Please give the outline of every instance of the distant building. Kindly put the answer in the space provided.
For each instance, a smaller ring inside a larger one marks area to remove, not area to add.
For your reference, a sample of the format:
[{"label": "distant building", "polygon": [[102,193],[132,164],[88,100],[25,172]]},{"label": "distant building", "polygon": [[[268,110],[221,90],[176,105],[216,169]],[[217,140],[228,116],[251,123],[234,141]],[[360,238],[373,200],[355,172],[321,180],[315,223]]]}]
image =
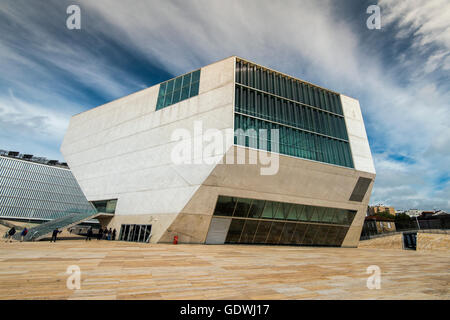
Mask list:
[{"label": "distant building", "polygon": [[387,218],[375,215],[371,216],[367,216],[365,219],[361,236],[361,238],[366,238],[371,236],[388,232],[395,232],[396,228],[394,220]]},{"label": "distant building", "polygon": [[95,210],[87,200],[70,170],[56,161],[51,165],[33,161],[33,155],[21,155],[17,152],[8,152],[9,156],[0,155],[0,219],[24,219],[38,221],[46,221],[63,217],[70,214],[91,210]]},{"label": "distant building", "polygon": [[422,211],[421,215],[419,216],[423,218],[428,218],[433,216],[435,213],[435,211]]},{"label": "distant building", "polygon": [[369,216],[372,216],[380,213],[384,213],[385,212],[395,216],[396,214],[396,212],[394,208],[392,207],[380,205],[376,205],[378,206],[370,206],[369,209]]},{"label": "distant building", "polygon": [[422,211],[423,210],[414,209],[410,209],[404,212],[404,213],[411,217],[417,217],[421,215]]}]

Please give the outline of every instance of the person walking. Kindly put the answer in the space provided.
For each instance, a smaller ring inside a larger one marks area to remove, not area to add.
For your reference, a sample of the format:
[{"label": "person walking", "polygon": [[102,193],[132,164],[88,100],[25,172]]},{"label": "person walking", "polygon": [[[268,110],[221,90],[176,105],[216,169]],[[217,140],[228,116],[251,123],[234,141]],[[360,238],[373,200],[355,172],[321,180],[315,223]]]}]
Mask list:
[{"label": "person walking", "polygon": [[107,240],[111,240],[112,233],[112,229],[110,227],[109,231],[108,229]]},{"label": "person walking", "polygon": [[103,235],[103,230],[100,226],[100,230],[99,228],[97,239],[100,240],[102,239]]},{"label": "person walking", "polygon": [[86,242],[87,241],[89,240],[90,241],[93,235],[92,227],[90,227],[87,232]]},{"label": "person walking", "polygon": [[21,241],[22,243],[24,239],[28,232],[28,230],[25,226],[21,233]]},{"label": "person walking", "polygon": [[112,237],[113,242],[116,238],[116,229],[113,229],[112,236]]},{"label": "person walking", "polygon": [[58,230],[58,228],[57,228],[55,229],[54,229],[52,233],[52,237],[50,242],[56,242],[58,233],[62,232]]},{"label": "person walking", "polygon": [[107,239],[107,235],[108,231],[106,227],[105,228],[103,232],[103,239],[107,240],[105,239]]},{"label": "person walking", "polygon": [[16,232],[16,230],[14,226],[8,231],[8,236],[6,240],[7,243],[9,239],[11,243],[12,242],[12,238]]}]

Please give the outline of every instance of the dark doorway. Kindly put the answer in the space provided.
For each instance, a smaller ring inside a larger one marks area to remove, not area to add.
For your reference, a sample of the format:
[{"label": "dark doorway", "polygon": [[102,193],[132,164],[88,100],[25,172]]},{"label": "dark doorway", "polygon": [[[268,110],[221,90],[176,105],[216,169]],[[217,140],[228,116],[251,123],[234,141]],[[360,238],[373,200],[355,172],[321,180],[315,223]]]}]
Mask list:
[{"label": "dark doorway", "polygon": [[417,237],[417,233],[403,233],[403,244],[404,249],[409,250],[416,250]]}]

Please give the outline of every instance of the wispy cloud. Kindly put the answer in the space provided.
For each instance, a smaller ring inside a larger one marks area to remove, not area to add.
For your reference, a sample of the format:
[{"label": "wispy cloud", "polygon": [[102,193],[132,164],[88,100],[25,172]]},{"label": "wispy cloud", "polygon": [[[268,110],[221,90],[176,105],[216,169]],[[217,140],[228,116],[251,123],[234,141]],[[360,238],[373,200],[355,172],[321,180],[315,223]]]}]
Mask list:
[{"label": "wispy cloud", "polygon": [[[18,115],[24,112],[23,104],[37,108],[30,115],[29,128],[53,127],[53,134],[62,141],[63,119],[86,108],[137,90],[172,74],[184,73],[228,56],[237,55],[360,99],[378,174],[373,195],[373,202],[382,202],[400,207],[437,205],[450,211],[448,182],[441,178],[449,175],[450,151],[449,110],[450,30],[450,4],[444,0],[418,1],[378,1],[382,9],[382,30],[368,30],[365,25],[366,9],[371,2],[288,0],[282,2],[270,1],[210,1],[202,0],[180,1],[114,1],[110,0],[46,1],[45,10],[38,10],[30,2],[6,0],[0,8],[2,32],[0,36],[0,66],[8,76],[0,77],[0,106],[14,117],[0,115],[0,119],[12,118],[24,122]],[[82,11],[82,31],[65,30],[65,7],[78,2]],[[16,98],[16,103],[9,92],[3,87],[12,90]],[[44,118],[32,118],[40,113],[45,114]],[[51,112],[56,112],[59,116],[52,118]],[[24,103],[18,108],[17,99]]]}]

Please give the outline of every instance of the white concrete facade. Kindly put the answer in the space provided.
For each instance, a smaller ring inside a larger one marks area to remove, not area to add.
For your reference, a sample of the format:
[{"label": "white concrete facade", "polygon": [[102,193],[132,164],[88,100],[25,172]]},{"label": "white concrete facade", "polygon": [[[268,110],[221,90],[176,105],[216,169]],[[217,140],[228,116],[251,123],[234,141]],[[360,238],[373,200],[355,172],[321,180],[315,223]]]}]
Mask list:
[{"label": "white concrete facade", "polygon": [[152,224],[152,242],[171,242],[176,234],[183,243],[205,243],[218,195],[226,195],[334,207],[358,211],[342,246],[357,246],[373,182],[361,203],[348,200],[359,177],[375,179],[375,171],[358,101],[341,94],[341,98],[355,169],[348,168],[287,156],[280,156],[280,172],[274,176],[260,176],[258,165],[217,164],[228,153],[244,147],[234,146],[232,138],[224,141],[225,148],[213,155],[214,164],[195,164],[175,165],[171,158],[171,153],[178,141],[173,141],[172,134],[176,129],[184,128],[193,133],[196,121],[201,121],[204,132],[208,129],[218,129],[223,133],[234,128],[235,62],[237,57],[231,57],[201,68],[199,95],[156,111],[159,84],[77,115],[72,118],[61,148],[63,154],[79,184],[89,201],[118,199],[115,217],[103,223],[120,231],[120,224]]}]

